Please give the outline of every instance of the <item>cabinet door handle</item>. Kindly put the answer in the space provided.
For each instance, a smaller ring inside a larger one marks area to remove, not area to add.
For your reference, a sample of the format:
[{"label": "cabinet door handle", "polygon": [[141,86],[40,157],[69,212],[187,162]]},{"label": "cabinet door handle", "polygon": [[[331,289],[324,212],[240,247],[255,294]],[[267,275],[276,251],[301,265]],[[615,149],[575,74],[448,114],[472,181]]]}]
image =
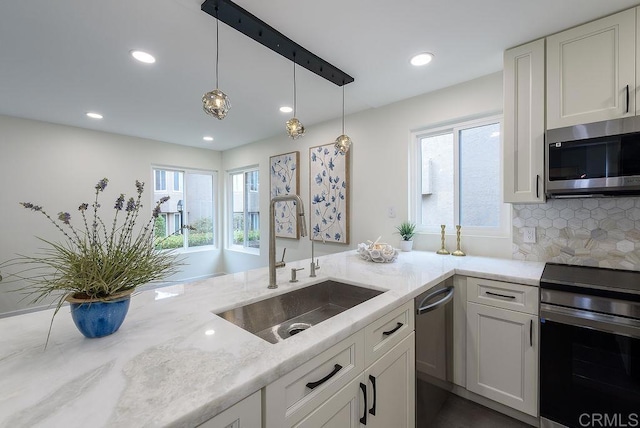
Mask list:
[{"label": "cabinet door handle", "polygon": [[510,295],[506,295],[497,293],[489,292],[491,291],[486,291],[486,294],[494,296],[503,297],[501,298],[515,299],[515,296]]},{"label": "cabinet door handle", "polygon": [[540,175],[536,175],[536,198],[539,198],[539,189]]},{"label": "cabinet door handle", "polygon": [[626,113],[629,113],[630,93],[629,85],[626,85]]},{"label": "cabinet door handle", "polygon": [[376,385],[376,379],[373,375],[369,375],[369,379],[372,384],[373,390],[373,403],[371,409],[368,410],[370,414],[375,416],[376,412],[376,398],[377,394]]},{"label": "cabinet door handle", "polygon": [[317,381],[308,383],[306,385],[307,388],[313,389],[319,386],[330,379],[342,369],[342,366],[338,364],[335,364],[333,371],[323,378]]},{"label": "cabinet door handle", "polygon": [[532,338],[533,332],[533,320],[530,320],[530,346],[533,347],[533,336]]},{"label": "cabinet door handle", "polygon": [[388,336],[394,333],[400,329],[403,325],[403,323],[398,322],[396,326],[396,327],[391,330],[387,331],[384,331],[382,334],[386,336]]},{"label": "cabinet door handle", "polygon": [[361,424],[366,425],[367,421],[367,408],[368,404],[367,395],[366,385],[362,383],[360,383],[360,389],[362,390],[364,399],[364,403],[363,410],[364,410],[363,415],[359,420]]}]

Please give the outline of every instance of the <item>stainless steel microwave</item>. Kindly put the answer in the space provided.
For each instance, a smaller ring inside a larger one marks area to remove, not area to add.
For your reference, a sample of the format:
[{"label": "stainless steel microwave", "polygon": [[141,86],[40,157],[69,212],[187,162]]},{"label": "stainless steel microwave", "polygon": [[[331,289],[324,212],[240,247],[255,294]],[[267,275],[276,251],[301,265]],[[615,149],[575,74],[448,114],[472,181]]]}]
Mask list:
[{"label": "stainless steel microwave", "polygon": [[545,148],[545,190],[548,197],[556,198],[567,197],[640,195],[640,116],[547,130]]}]

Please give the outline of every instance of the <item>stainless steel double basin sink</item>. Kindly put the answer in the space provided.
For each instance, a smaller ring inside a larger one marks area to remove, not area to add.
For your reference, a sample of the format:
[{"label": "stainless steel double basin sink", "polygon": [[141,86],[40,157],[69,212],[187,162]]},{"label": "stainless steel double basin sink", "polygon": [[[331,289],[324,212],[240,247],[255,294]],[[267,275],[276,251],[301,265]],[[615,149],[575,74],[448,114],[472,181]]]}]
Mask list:
[{"label": "stainless steel double basin sink", "polygon": [[375,290],[329,280],[323,282],[250,304],[216,314],[263,339],[274,344],[282,341],[338,314],[383,293]]}]

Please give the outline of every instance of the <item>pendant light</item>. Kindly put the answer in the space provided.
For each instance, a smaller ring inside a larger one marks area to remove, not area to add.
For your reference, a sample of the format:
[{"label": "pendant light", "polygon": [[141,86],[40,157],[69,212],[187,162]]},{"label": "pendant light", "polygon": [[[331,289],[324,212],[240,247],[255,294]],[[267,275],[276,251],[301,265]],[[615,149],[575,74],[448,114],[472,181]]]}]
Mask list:
[{"label": "pendant light", "polygon": [[297,139],[305,134],[305,129],[301,122],[296,118],[296,75],[295,73],[296,69],[295,54],[294,52],[293,67],[293,93],[294,97],[293,104],[293,117],[286,122],[286,129],[289,137],[293,139]]},{"label": "pendant light", "polygon": [[334,145],[336,150],[337,150],[343,155],[347,153],[352,143],[350,137],[345,134],[345,86],[344,81],[342,87],[343,92],[342,97],[342,134],[336,138]]},{"label": "pendant light", "polygon": [[218,89],[218,78],[219,48],[219,21],[217,17],[218,10],[216,6],[216,61],[215,65],[216,69],[216,89],[213,90],[204,94],[202,98],[203,106],[203,110],[208,114],[215,117],[220,120],[224,119],[231,107],[229,98],[225,93]]}]

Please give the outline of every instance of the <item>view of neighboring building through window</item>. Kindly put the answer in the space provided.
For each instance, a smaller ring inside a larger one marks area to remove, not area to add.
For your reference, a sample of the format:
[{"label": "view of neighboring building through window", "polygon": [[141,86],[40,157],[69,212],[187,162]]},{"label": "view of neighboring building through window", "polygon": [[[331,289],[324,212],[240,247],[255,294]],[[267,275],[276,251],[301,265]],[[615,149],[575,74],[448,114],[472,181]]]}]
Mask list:
[{"label": "view of neighboring building through window", "polygon": [[234,171],[229,174],[230,182],[230,196],[231,216],[230,229],[230,247],[241,247],[245,249],[259,249],[260,243],[260,225],[259,202],[259,172],[257,168],[238,171]]},{"label": "view of neighboring building through window", "polygon": [[[214,203],[214,186],[215,172],[209,172],[154,168],[154,203],[164,196],[169,196],[170,200],[161,206],[162,213],[156,220],[156,238],[159,247],[164,249],[175,248],[189,248],[214,245]],[[166,182],[171,183],[171,189],[167,189]]]},{"label": "view of neighboring building through window", "polygon": [[416,181],[413,185],[416,201],[416,220],[424,231],[439,231],[439,225],[444,224],[450,228],[459,224],[465,228],[499,233],[503,230],[506,221],[505,206],[502,201],[501,162],[500,118],[467,123],[449,127],[430,130],[416,134]]},{"label": "view of neighboring building through window", "polygon": [[164,191],[167,189],[166,184],[166,171],[164,170],[154,170],[154,190],[157,191]]}]

